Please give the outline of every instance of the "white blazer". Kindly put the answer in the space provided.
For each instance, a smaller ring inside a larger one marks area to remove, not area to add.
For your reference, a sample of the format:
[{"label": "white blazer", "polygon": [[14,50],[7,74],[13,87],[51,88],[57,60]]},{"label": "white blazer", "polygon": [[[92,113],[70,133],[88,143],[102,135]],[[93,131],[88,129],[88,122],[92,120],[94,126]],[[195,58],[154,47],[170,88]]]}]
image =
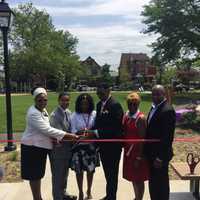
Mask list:
[{"label": "white blazer", "polygon": [[58,139],[56,140],[61,140],[64,136],[66,132],[63,131],[52,127],[50,126],[48,114],[45,108],[43,112],[42,112],[35,108],[35,106],[31,106],[28,110],[26,118],[26,128],[21,140],[21,143],[27,145],[39,147],[47,149],[52,149],[53,147],[51,137],[54,138]]}]

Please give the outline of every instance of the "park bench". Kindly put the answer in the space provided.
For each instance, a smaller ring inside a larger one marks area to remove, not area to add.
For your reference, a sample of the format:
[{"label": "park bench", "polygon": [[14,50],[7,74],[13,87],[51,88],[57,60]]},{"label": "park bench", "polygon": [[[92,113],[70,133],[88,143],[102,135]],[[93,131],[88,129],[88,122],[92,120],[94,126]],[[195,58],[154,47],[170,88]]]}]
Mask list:
[{"label": "park bench", "polygon": [[187,163],[188,162],[178,162],[172,163],[174,162],[170,163],[170,164],[172,168],[182,181],[183,180],[189,180],[190,182],[190,191],[193,195],[195,199],[200,200],[199,192],[200,180],[200,165],[197,165],[195,169],[194,174],[191,174],[190,171],[189,167]]}]

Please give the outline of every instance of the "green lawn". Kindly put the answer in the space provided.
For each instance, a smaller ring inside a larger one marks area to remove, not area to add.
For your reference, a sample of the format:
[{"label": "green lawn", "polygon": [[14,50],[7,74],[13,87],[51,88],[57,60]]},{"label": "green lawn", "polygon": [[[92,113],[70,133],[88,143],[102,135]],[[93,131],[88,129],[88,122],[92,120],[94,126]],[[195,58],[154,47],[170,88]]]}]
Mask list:
[{"label": "green lawn", "polygon": [[[21,132],[24,130],[25,126],[25,118],[26,112],[29,106],[33,104],[33,99],[31,95],[21,95],[19,96],[12,96],[13,128],[13,132]],[[0,96],[0,133],[6,133],[6,115],[5,98],[4,96]],[[193,91],[193,93],[177,95],[173,102],[176,105],[182,104],[190,102],[195,99],[200,99],[200,97],[199,93],[194,93]],[[148,113],[149,109],[151,105],[151,95],[149,94],[142,94],[142,100],[140,108],[142,112]],[[57,94],[55,93],[49,93],[48,98],[48,106],[47,108],[49,113],[54,109],[57,104]],[[126,103],[125,99],[128,93],[129,92],[112,92],[113,96],[121,103],[125,111],[127,109]],[[80,94],[78,93],[71,93],[71,97],[70,110],[74,112],[74,106],[76,97]],[[98,99],[95,93],[91,93],[91,94],[94,98],[95,104],[98,100]]]}]

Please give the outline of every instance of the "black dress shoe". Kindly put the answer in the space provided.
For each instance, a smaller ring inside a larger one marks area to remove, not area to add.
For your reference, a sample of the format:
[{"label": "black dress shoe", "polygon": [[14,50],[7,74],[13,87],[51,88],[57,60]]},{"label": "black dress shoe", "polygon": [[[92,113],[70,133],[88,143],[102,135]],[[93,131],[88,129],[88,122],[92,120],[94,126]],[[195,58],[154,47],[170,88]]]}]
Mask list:
[{"label": "black dress shoe", "polygon": [[77,196],[73,195],[64,195],[63,198],[63,200],[77,200]]}]

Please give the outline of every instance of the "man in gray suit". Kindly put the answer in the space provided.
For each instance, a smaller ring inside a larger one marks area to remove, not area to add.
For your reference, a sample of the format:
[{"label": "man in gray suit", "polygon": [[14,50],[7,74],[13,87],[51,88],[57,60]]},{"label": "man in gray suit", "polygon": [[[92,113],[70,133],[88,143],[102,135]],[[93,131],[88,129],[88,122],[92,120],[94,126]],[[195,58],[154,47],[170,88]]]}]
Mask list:
[{"label": "man in gray suit", "polygon": [[[60,143],[54,143],[54,146],[52,151],[50,155],[50,160],[52,175],[52,187],[53,199],[56,200],[74,200],[78,197],[70,195],[66,192],[68,174],[71,156],[71,143],[67,141]],[[71,112],[68,108],[70,99],[69,94],[64,92],[65,93],[60,93],[58,97],[58,107],[51,113],[50,120],[50,125],[54,127],[65,131],[68,132],[70,131],[70,116]]]}]

